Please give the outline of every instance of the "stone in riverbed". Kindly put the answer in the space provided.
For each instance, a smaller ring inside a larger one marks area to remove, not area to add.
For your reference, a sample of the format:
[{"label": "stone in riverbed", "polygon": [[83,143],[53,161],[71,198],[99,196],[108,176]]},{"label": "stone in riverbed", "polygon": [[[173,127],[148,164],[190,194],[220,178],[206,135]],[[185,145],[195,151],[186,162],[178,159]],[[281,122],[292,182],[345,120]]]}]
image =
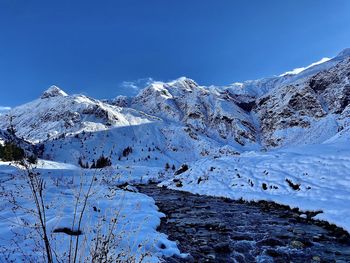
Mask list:
[{"label": "stone in riverbed", "polygon": [[214,244],[214,249],[216,252],[225,253],[230,253],[231,251],[231,250],[230,246],[228,242],[223,242],[219,243],[215,245]]},{"label": "stone in riverbed", "polygon": [[242,233],[240,234],[233,234],[231,237],[231,239],[240,241],[241,240],[246,240],[250,241],[254,240],[253,237],[247,234]]},{"label": "stone in riverbed", "polygon": [[257,245],[262,246],[268,246],[272,247],[279,246],[283,246],[284,244],[284,242],[278,239],[274,238],[267,238],[257,242]]},{"label": "stone in riverbed", "polygon": [[302,249],[304,248],[304,244],[300,241],[295,240],[291,241],[290,246],[297,249]]},{"label": "stone in riverbed", "polygon": [[[285,259],[285,262],[288,262],[288,255],[284,252],[279,250],[273,249],[267,249],[266,252],[266,254],[274,258],[278,258],[281,259],[281,258]],[[283,261],[279,261],[277,262],[281,262]]]},{"label": "stone in riverbed", "polygon": [[246,253],[254,248],[253,244],[252,243],[254,242],[248,241],[242,240],[244,241],[239,241],[236,243],[235,243],[233,248],[235,252],[236,251],[242,253]]},{"label": "stone in riverbed", "polygon": [[304,247],[312,247],[314,244],[308,239],[303,237],[299,237],[295,240],[300,242],[302,243]]},{"label": "stone in riverbed", "polygon": [[210,246],[206,245],[202,245],[198,247],[200,248],[199,249],[201,253],[208,254],[212,251],[212,248]]}]

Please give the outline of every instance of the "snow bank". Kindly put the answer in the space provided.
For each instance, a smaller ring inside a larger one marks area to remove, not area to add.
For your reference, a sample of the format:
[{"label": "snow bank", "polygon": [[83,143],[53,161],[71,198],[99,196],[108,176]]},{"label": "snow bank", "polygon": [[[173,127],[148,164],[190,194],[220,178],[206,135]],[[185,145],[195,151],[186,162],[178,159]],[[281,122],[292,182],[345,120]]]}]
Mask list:
[{"label": "snow bank", "polygon": [[247,152],[238,157],[224,157],[213,159],[203,159],[189,164],[190,170],[175,177],[182,182],[183,187],[177,187],[175,182],[171,179],[160,184],[174,189],[178,189],[206,195],[223,196],[236,199],[243,198],[247,200],[269,200],[299,208],[303,210],[322,210],[324,213],[318,214],[316,218],[328,221],[342,227],[350,232],[350,153],[350,145],[339,143],[323,144],[292,148],[287,150],[278,150],[265,153],[261,152]]},{"label": "snow bank", "polygon": [[[176,243],[168,240],[166,235],[155,231],[160,222],[160,218],[165,215],[159,212],[153,199],[141,193],[126,191],[114,186],[113,180],[120,177],[113,174],[113,170],[86,170],[78,169],[70,164],[50,162],[40,160],[36,170],[45,180],[45,198],[47,223],[48,231],[56,259],[66,261],[71,236],[64,233],[54,233],[54,230],[66,228],[76,230],[78,229],[77,224],[72,228],[76,199],[80,192],[81,201],[77,207],[78,215],[83,208],[83,196],[87,194],[90,183],[93,179],[92,191],[86,207],[81,226],[82,233],[79,245],[79,257],[91,259],[91,251],[95,244],[95,239],[99,234],[113,233],[113,243],[111,247],[110,255],[126,261],[132,257],[138,262],[158,262],[161,256],[171,256],[175,254],[181,255]],[[0,162],[1,193],[2,201],[0,207],[0,259],[8,261],[12,260],[19,261],[23,260],[40,261],[42,257],[41,243],[36,243],[39,239],[34,227],[37,221],[31,211],[34,207],[29,188],[25,180],[24,171],[6,163]]]}]

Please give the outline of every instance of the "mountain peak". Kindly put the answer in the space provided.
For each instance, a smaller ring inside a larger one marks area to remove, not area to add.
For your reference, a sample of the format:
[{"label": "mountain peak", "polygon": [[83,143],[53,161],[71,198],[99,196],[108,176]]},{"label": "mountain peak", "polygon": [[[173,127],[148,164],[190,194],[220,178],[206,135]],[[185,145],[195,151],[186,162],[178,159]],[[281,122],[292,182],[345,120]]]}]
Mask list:
[{"label": "mountain peak", "polygon": [[187,89],[191,90],[198,86],[198,84],[193,80],[189,78],[185,77],[181,77],[179,78],[174,80],[167,83],[166,84],[173,87],[179,87],[183,89]]},{"label": "mountain peak", "polygon": [[46,91],[44,91],[41,97],[41,99],[45,99],[46,98],[62,96],[62,97],[64,96],[68,96],[68,94],[66,93],[58,87],[54,85],[50,86]]}]

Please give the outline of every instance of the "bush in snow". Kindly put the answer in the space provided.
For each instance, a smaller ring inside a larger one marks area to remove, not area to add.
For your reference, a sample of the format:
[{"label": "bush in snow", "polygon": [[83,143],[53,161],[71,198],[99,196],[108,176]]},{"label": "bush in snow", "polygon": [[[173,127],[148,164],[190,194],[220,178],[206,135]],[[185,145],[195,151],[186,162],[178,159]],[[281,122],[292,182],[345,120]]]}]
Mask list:
[{"label": "bush in snow", "polygon": [[133,151],[131,147],[128,146],[128,147],[124,149],[122,155],[124,156],[122,157],[127,157],[131,152],[132,154],[132,150]]},{"label": "bush in snow", "polygon": [[285,180],[288,184],[293,190],[298,191],[300,190],[300,184],[294,184],[290,179],[286,178]]},{"label": "bush in snow", "polygon": [[103,168],[109,166],[113,165],[112,164],[111,161],[108,157],[104,157],[103,155],[97,159],[96,163],[95,168]]}]

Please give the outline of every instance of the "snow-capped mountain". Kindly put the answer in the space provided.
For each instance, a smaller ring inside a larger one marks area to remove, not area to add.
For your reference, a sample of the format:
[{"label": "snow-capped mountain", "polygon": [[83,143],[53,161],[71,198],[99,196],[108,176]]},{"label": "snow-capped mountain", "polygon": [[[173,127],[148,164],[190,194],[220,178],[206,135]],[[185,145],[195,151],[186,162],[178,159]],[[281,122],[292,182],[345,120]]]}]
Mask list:
[{"label": "snow-capped mountain", "polygon": [[15,127],[17,131],[16,135],[32,142],[38,142],[68,134],[77,133],[84,131],[89,132],[109,129],[111,127],[120,127],[151,122],[152,118],[134,110],[121,108],[81,95],[68,96],[64,91],[55,86],[51,86],[48,90],[44,91],[40,98],[31,102],[15,108],[0,117],[0,128],[5,129],[11,124]]},{"label": "snow-capped mountain", "polygon": [[[37,142],[69,134],[107,130],[118,127],[126,127],[151,123],[159,128],[155,137],[163,136],[167,145],[172,144],[172,149],[181,147],[165,134],[175,134],[179,137],[183,137],[187,144],[194,145],[199,152],[207,152],[214,145],[218,148],[228,145],[238,151],[261,148],[282,147],[298,144],[320,143],[336,135],[338,131],[347,127],[346,115],[350,92],[349,88],[350,50],[346,49],[333,59],[308,67],[297,74],[284,74],[280,76],[236,84],[224,87],[207,87],[198,85],[195,81],[183,77],[167,83],[155,81],[141,91],[134,97],[120,96],[113,100],[101,101],[81,95],[69,95],[55,86],[50,87],[39,99],[15,108],[0,116],[0,129],[6,129],[11,121],[17,131],[17,136],[33,142]],[[207,144],[211,147],[202,147]]]}]

